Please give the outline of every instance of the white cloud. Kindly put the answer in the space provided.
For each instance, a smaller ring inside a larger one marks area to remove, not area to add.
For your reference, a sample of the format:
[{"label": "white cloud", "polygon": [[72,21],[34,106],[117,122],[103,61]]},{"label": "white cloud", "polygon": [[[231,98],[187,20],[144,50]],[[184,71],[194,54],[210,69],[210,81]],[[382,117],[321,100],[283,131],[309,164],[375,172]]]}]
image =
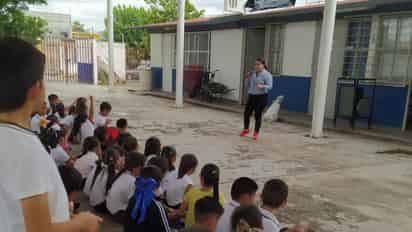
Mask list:
[{"label": "white cloud", "polygon": [[[40,6],[31,6],[31,9],[41,11],[48,11],[58,13],[72,14],[72,20],[77,20],[86,25],[87,28],[94,29],[95,31],[99,31],[104,29],[104,19],[106,15],[106,0],[48,0],[48,4]],[[206,12],[206,14],[215,14],[219,13],[223,11],[223,4],[224,0],[190,0],[195,4],[198,9],[204,9]],[[113,0],[114,5],[125,4],[125,5],[144,6],[144,1],[142,0]]]}]

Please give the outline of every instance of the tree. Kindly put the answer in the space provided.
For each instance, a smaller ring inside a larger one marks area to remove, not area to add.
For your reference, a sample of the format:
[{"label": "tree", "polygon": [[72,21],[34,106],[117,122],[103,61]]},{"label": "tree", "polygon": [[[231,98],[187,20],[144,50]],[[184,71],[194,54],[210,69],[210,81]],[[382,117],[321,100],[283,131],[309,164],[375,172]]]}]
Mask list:
[{"label": "tree", "polygon": [[0,37],[5,36],[15,36],[24,39],[33,44],[36,44],[46,31],[47,22],[37,17],[33,17],[27,16],[23,14],[23,10],[27,9],[27,4],[45,4],[47,0],[0,0]]},{"label": "tree", "polygon": [[80,23],[79,21],[74,21],[72,24],[72,31],[75,32],[86,32],[85,25]]}]

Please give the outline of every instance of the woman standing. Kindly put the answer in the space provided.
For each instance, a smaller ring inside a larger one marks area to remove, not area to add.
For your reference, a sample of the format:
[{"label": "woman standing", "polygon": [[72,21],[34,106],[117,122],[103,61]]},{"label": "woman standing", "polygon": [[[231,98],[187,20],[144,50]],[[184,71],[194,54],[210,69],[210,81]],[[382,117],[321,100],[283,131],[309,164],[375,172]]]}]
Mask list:
[{"label": "woman standing", "polygon": [[243,137],[246,136],[249,132],[250,117],[253,112],[256,120],[254,133],[253,135],[253,139],[256,140],[258,139],[261,126],[262,116],[263,111],[267,105],[267,101],[268,93],[272,88],[272,74],[266,70],[266,64],[264,60],[260,58],[257,58],[255,64],[255,70],[247,75],[247,79],[249,83],[248,94],[248,99],[244,114],[244,129],[239,136]]}]

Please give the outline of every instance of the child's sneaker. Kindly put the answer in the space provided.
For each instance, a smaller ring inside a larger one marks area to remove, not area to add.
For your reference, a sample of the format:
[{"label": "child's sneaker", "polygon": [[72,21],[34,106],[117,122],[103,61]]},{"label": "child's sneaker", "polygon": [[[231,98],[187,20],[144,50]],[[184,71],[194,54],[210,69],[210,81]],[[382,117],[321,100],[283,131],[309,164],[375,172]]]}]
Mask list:
[{"label": "child's sneaker", "polygon": [[245,136],[249,133],[249,129],[245,129],[240,133],[240,137],[244,137]]},{"label": "child's sneaker", "polygon": [[253,136],[253,140],[256,140],[254,141],[258,140],[259,134],[255,132],[254,132]]}]

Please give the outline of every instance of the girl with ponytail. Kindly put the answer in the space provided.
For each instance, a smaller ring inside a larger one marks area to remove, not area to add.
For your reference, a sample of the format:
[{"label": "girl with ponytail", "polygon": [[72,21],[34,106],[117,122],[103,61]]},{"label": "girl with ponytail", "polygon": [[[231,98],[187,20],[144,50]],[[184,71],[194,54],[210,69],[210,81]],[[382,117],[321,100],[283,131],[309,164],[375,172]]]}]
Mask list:
[{"label": "girl with ponytail", "polygon": [[97,161],[96,165],[92,171],[87,178],[84,188],[83,192],[89,196],[89,201],[91,206],[97,211],[103,213],[107,212],[105,200],[108,190],[110,184],[116,176],[119,171],[123,168],[122,158],[119,150],[113,147],[109,147],[103,154],[102,159]]},{"label": "girl with ponytail", "polygon": [[193,187],[188,190],[184,197],[184,201],[180,209],[179,208],[179,213],[186,212],[185,225],[187,227],[193,226],[195,223],[195,205],[198,200],[205,197],[212,197],[223,205],[225,201],[223,193],[219,191],[220,169],[214,164],[206,164],[201,170],[200,176],[200,180],[201,186],[199,187]]}]

